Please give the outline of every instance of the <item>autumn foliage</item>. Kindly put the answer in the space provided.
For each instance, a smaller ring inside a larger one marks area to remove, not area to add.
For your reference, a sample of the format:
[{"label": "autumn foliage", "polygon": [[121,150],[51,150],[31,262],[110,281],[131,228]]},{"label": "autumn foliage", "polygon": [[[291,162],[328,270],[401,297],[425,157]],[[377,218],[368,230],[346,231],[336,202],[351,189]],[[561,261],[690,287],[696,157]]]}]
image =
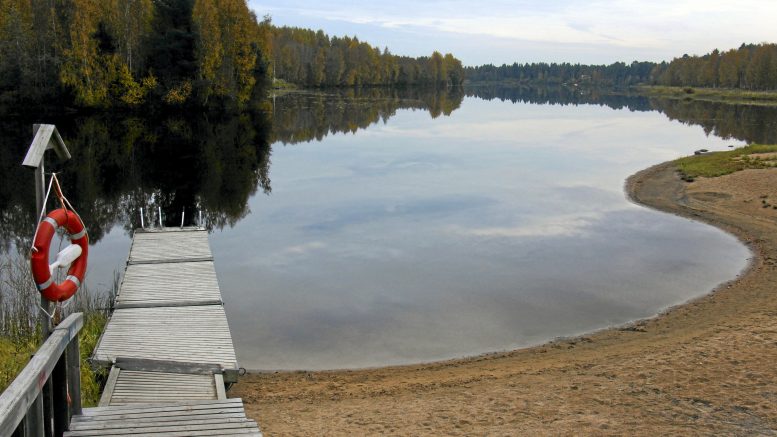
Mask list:
[{"label": "autumn foliage", "polygon": [[135,107],[151,102],[172,105],[199,105],[216,99],[241,105],[248,101],[256,86],[266,83],[265,53],[266,45],[259,31],[260,24],[244,0],[0,0],[0,103],[62,99],[80,107]]}]

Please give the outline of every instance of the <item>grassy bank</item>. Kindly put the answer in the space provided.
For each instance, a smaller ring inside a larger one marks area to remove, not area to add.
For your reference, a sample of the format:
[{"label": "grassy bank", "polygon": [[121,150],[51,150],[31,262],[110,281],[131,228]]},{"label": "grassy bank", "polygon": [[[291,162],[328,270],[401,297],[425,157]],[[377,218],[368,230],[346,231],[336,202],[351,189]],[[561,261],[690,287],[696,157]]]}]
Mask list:
[{"label": "grassy bank", "polygon": [[652,96],[670,98],[688,100],[698,100],[718,102],[767,105],[777,105],[777,91],[751,91],[739,89],[711,88],[681,87],[657,86],[641,86],[636,88],[640,93],[648,96]]},{"label": "grassy bank", "polygon": [[[4,390],[24,367],[39,346],[39,294],[33,284],[27,260],[20,256],[11,255],[0,260],[0,391]],[[99,400],[100,392],[100,380],[105,376],[95,372],[87,360],[93,350],[107,320],[107,309],[112,299],[113,290],[96,293],[83,286],[78,292],[72,302],[62,308],[62,319],[75,312],[83,312],[85,317],[84,326],[80,333],[81,377],[82,401],[84,406],[95,406]]]},{"label": "grassy bank", "polygon": [[690,181],[697,177],[713,177],[725,175],[746,169],[772,168],[777,166],[777,152],[777,145],[751,145],[735,149],[729,151],[717,152],[681,158],[675,161],[685,180]]}]

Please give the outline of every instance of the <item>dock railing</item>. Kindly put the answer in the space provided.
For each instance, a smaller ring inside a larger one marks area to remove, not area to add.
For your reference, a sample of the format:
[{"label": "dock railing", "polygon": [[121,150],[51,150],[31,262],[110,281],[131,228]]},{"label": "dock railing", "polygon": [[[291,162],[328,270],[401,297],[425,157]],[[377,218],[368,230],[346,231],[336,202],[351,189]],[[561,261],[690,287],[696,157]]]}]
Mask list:
[{"label": "dock railing", "polygon": [[71,417],[81,413],[80,380],[79,332],[83,326],[83,313],[74,313],[56,327],[48,338],[17,377],[0,396],[0,436],[60,436],[68,429]]}]

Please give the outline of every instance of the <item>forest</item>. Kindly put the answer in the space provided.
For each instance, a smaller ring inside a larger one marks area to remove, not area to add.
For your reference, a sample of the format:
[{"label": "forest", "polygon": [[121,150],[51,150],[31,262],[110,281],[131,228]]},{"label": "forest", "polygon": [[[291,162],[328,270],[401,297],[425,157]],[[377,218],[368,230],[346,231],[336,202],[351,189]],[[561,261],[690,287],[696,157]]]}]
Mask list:
[{"label": "forest", "polygon": [[18,102],[59,102],[84,107],[136,107],[150,101],[171,105],[204,104],[216,100],[244,105],[266,79],[266,67],[260,23],[242,0],[0,0],[0,104],[8,105]]},{"label": "forest", "polygon": [[269,17],[258,19],[243,0],[0,0],[0,106],[7,108],[22,102],[62,104],[85,108],[138,108],[151,103],[169,106],[203,106],[213,104],[240,107],[265,96],[271,79],[279,79],[302,86],[362,86],[459,84],[463,79],[462,63],[450,54],[432,53],[430,57],[413,58],[397,56],[352,37],[329,37],[321,31],[273,26]]},{"label": "forest", "polygon": [[667,64],[661,64],[657,66],[656,84],[660,85],[742,89],[747,90],[777,90],[777,44],[762,43],[764,44],[744,44],[737,49],[731,49],[721,53],[718,49],[702,56],[690,56],[686,55],[676,58]]},{"label": "forest", "polygon": [[540,63],[503,65],[498,67],[490,64],[476,67],[467,67],[464,72],[469,81],[512,81],[520,83],[537,85],[578,84],[623,87],[635,85],[663,85],[667,86],[724,88],[750,90],[777,90],[777,44],[764,43],[743,45],[736,49],[732,49],[722,52],[716,49],[709,53],[701,56],[684,55],[669,62],[633,62],[629,64],[618,62],[608,65],[588,65],[564,63]]},{"label": "forest", "polygon": [[591,65],[564,63],[532,63],[495,66],[491,64],[465,68],[465,77],[471,81],[510,81],[527,84],[543,85],[576,84],[590,84],[600,86],[627,86],[654,82],[656,64],[651,62],[634,62],[629,64],[618,62],[608,65]]},{"label": "forest", "polygon": [[0,108],[32,108],[45,103],[58,107],[135,109],[157,104],[166,107],[212,106],[243,108],[264,98],[271,83],[284,82],[303,87],[422,86],[458,86],[466,79],[471,82],[503,81],[535,85],[586,85],[606,87],[627,87],[635,85],[658,85],[763,90],[777,90],[777,44],[748,44],[728,51],[715,50],[702,56],[683,55],[668,62],[618,62],[608,65],[589,65],[565,63],[530,63],[495,66],[491,64],[465,68],[455,56],[435,51],[429,56],[415,58],[397,55],[351,36],[329,36],[322,31],[273,25],[269,17],[259,19],[243,0],[0,0]]},{"label": "forest", "polygon": [[273,77],[299,85],[311,87],[337,86],[384,85],[460,85],[464,78],[464,70],[461,62],[450,53],[443,55],[435,50],[429,57],[414,58],[394,55],[386,48],[382,50],[365,42],[361,42],[355,37],[330,37],[322,31],[289,27],[272,27],[270,33],[271,66]]}]

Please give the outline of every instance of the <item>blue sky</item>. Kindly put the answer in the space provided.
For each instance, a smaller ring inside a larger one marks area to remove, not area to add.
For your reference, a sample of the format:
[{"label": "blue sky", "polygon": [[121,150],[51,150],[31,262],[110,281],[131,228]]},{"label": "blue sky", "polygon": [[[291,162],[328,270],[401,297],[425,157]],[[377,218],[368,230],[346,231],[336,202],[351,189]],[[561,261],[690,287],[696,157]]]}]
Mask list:
[{"label": "blue sky", "polygon": [[704,54],[715,48],[727,49],[737,47],[742,43],[777,42],[777,0],[653,0],[587,1],[483,0],[479,1],[445,0],[413,1],[405,0],[365,1],[329,0],[325,2],[293,0],[249,0],[249,4],[259,17],[269,13],[275,24],[321,29],[330,35],[354,35],[376,46],[389,48],[393,53],[413,56],[428,55],[434,50],[453,53],[467,65],[544,61],[553,62],[609,63],[619,61],[648,60],[652,61],[669,60],[683,54]]}]

